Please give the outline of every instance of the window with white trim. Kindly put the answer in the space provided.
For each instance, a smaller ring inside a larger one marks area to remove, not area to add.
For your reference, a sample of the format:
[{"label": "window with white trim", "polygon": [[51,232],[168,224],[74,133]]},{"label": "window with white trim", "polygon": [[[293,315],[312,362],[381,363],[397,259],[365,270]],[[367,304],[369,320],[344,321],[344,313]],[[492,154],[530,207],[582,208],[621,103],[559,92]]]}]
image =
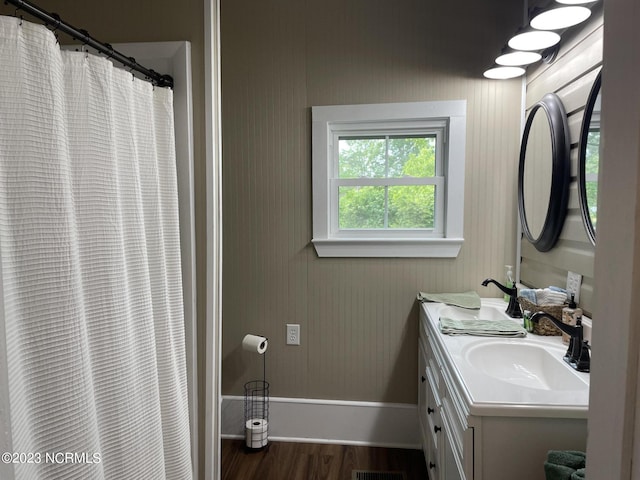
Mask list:
[{"label": "window with white trim", "polygon": [[313,243],[319,256],[384,257],[456,257],[463,242],[462,230],[463,210],[466,100],[455,101],[312,107],[313,127]]}]

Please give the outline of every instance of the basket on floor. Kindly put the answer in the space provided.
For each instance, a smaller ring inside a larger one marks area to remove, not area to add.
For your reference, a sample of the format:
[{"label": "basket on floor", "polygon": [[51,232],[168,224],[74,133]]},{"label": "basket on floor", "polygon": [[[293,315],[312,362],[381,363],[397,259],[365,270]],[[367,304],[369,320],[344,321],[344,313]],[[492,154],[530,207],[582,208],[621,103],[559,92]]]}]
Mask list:
[{"label": "basket on floor", "polygon": [[[521,307],[522,311],[529,310],[533,314],[537,312],[544,312],[561,321],[562,317],[562,309],[567,305],[538,305],[531,302],[527,299],[523,297],[518,297],[518,301]],[[558,336],[562,334],[561,330],[556,327],[548,318],[543,318],[538,322],[533,324],[533,334],[544,336]]]}]

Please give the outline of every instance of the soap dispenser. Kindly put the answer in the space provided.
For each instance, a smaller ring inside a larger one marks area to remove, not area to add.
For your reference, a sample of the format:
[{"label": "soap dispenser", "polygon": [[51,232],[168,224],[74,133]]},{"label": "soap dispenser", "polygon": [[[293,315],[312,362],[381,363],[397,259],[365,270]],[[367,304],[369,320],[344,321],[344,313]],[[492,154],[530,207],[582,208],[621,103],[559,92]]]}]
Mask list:
[{"label": "soap dispenser", "polygon": [[[505,265],[505,286],[508,288],[513,288],[515,284],[513,277],[512,266],[510,265]],[[504,297],[505,302],[509,302],[511,297],[507,294],[505,294]]]},{"label": "soap dispenser", "polygon": [[[571,295],[571,299],[568,306],[562,309],[562,322],[570,325],[574,326],[580,322],[582,318],[582,309],[578,308],[575,302],[573,292]],[[562,340],[564,344],[569,344],[570,338],[566,333],[562,333]]]}]

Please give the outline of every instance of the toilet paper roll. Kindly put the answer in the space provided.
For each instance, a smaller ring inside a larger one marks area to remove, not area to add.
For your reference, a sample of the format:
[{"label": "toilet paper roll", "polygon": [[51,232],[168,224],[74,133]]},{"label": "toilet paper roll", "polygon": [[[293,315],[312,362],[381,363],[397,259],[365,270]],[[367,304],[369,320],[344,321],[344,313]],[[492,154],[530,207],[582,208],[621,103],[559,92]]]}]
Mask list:
[{"label": "toilet paper roll", "polygon": [[242,343],[243,349],[248,351],[255,352],[259,354],[263,354],[267,350],[268,344],[267,338],[251,334],[247,334],[244,338]]},{"label": "toilet paper roll", "polygon": [[246,446],[249,448],[261,448],[267,445],[268,441],[268,420],[257,418],[255,419],[250,419],[246,421],[245,430],[245,436]]}]

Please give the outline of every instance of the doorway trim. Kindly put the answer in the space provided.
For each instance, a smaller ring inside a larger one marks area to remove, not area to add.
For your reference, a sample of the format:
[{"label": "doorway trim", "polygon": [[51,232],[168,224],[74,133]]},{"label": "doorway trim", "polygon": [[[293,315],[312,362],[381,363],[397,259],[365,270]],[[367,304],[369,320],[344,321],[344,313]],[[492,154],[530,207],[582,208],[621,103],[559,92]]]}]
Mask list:
[{"label": "doorway trim", "polygon": [[220,424],[221,396],[220,367],[222,298],[221,294],[222,276],[222,221],[221,198],[221,122],[220,51],[220,0],[205,0],[204,11],[205,43],[204,47],[205,77],[206,207],[206,310],[205,342],[206,346],[205,373],[205,411],[204,480],[219,480],[221,475],[220,462],[221,455]]}]

